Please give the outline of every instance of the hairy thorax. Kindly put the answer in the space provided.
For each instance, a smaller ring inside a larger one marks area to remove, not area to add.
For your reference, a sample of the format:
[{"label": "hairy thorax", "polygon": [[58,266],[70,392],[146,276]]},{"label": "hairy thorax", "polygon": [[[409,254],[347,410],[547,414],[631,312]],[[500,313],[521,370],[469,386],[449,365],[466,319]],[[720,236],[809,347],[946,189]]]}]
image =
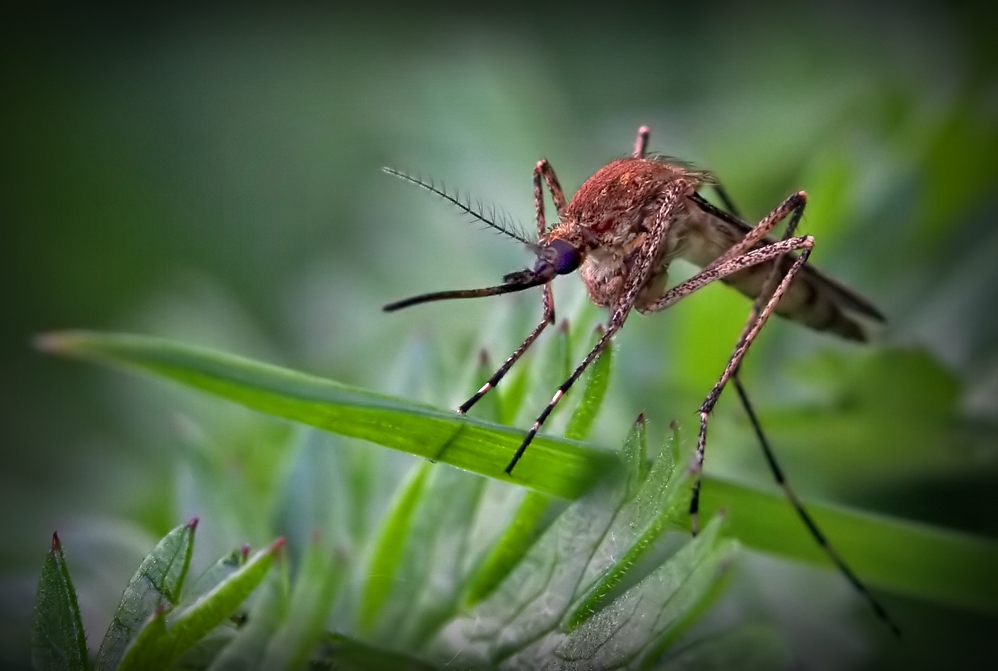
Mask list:
[{"label": "hairy thorax", "polygon": [[666,287],[668,264],[688,241],[688,226],[697,224],[688,215],[696,209],[688,206],[685,195],[691,195],[699,185],[710,180],[708,175],[656,158],[640,159],[628,158],[611,162],[585,182],[568,205],[561,221],[549,234],[549,239],[562,238],[584,251],[585,257],[579,270],[592,301],[600,306],[613,306],[619,299],[636,258],[645,242],[666,194],[680,187],[684,193],[678,208],[672,214],[672,224],[666,240],[653,263],[656,270],[636,301],[635,307],[639,310],[659,296]]}]

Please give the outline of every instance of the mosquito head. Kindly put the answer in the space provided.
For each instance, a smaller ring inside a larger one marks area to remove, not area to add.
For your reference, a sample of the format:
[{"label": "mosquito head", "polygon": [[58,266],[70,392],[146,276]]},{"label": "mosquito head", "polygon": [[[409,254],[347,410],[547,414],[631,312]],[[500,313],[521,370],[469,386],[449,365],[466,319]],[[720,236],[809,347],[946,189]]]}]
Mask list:
[{"label": "mosquito head", "polygon": [[555,238],[538,246],[535,250],[538,256],[533,272],[542,275],[548,275],[552,278],[556,275],[564,275],[575,271],[579,266],[582,260],[582,252],[565,239]]}]

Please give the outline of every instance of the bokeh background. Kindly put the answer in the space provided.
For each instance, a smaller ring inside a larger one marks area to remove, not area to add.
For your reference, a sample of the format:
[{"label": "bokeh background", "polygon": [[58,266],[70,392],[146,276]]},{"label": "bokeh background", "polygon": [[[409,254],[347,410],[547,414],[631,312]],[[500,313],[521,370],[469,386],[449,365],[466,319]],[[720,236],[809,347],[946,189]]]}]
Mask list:
[{"label": "bokeh background", "polygon": [[[802,227],[818,239],[813,261],[874,300],[890,318],[867,347],[844,343],[783,322],[768,328],[746,365],[746,379],[794,483],[806,495],[992,537],[998,535],[998,130],[998,75],[992,15],[986,4],[743,6],[737,2],[645,7],[527,4],[482,10],[424,4],[351,9],[171,8],[124,11],[36,7],[7,10],[1,30],[0,285],[4,290],[0,353],[0,666],[16,668],[27,664],[30,612],[37,576],[53,528],[66,539],[91,637],[100,635],[133,568],[155,538],[192,512],[181,465],[203,441],[225,443],[236,453],[290,429],[192,393],[42,355],[30,349],[33,334],[71,326],[172,336],[447,407],[472,392],[466,371],[483,345],[497,361],[540,312],[536,295],[442,304],[386,316],[379,306],[411,293],[488,284],[531,261],[529,251],[479,228],[443,203],[379,171],[386,164],[434,178],[532,227],[531,169],[541,156],[550,159],[569,193],[604,163],[629,151],[639,124],[652,127],[652,149],[713,169],[746,214],[756,219],[801,187],[811,198]],[[910,634],[899,644],[888,639],[839,575],[749,554],[717,616],[765,619],[783,627],[799,665],[808,668],[926,667],[976,663],[994,652],[995,618],[884,595]],[[632,318],[617,341],[617,366],[594,442],[614,446],[638,411],[645,411],[657,442],[673,418],[692,427],[693,412],[721,369],[749,307],[738,294],[717,286],[662,315]],[[769,475],[732,398],[721,401],[708,455],[708,471],[769,487]],[[214,520],[220,542],[266,542],[266,523],[253,530]],[[557,282],[559,315],[572,315],[584,301],[577,277]]]}]

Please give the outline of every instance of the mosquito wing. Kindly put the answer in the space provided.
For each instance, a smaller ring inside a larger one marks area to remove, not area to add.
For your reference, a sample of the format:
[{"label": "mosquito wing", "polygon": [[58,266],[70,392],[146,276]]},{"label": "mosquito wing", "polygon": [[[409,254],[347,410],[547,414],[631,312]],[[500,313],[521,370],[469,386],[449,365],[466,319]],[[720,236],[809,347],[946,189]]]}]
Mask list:
[{"label": "mosquito wing", "polygon": [[[883,314],[865,298],[808,264],[803,267],[777,306],[776,313],[820,331],[828,331],[852,340],[866,340],[866,335],[859,322],[854,318],[858,315],[881,322],[885,320]],[[696,206],[688,208],[687,224],[689,228],[685,243],[680,246],[679,256],[701,267],[708,265],[739,241],[751,230],[751,226],[705,200],[697,194],[691,200]],[[771,263],[755,266],[726,277],[722,280],[754,300],[760,294],[772,268]],[[786,273],[793,261],[793,257],[787,256],[781,260],[781,273]],[[765,238],[757,247],[773,242],[773,238]]]}]

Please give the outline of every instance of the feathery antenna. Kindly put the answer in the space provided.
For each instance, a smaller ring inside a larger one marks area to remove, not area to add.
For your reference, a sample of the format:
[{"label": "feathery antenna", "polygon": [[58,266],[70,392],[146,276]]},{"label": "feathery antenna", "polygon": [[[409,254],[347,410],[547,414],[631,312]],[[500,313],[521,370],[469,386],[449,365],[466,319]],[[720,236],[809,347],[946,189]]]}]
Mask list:
[{"label": "feathery antenna", "polygon": [[419,178],[389,167],[382,167],[383,171],[415,185],[440,197],[453,205],[476,220],[509,237],[530,246],[535,244],[510,217],[494,206],[489,207],[490,213],[486,214],[483,204],[478,200],[473,207],[469,199],[462,199],[447,192],[443,186],[438,187],[432,182],[427,182]]}]

